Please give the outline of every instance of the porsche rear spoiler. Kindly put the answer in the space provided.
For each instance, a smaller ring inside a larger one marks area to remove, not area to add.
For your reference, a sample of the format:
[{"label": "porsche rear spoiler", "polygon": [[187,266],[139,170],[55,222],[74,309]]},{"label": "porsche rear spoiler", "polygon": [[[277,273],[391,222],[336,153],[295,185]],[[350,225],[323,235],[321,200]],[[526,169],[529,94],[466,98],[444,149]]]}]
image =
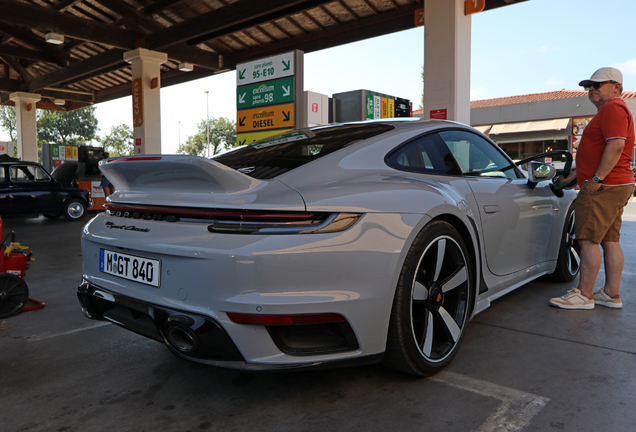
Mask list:
[{"label": "porsche rear spoiler", "polygon": [[248,176],[219,163],[202,157],[183,155],[145,155],[139,156],[116,158],[100,161],[99,166],[101,171],[115,187],[116,191],[109,199],[113,202],[186,207],[231,207],[268,209],[305,210],[304,200],[297,192],[276,180],[261,181]]}]

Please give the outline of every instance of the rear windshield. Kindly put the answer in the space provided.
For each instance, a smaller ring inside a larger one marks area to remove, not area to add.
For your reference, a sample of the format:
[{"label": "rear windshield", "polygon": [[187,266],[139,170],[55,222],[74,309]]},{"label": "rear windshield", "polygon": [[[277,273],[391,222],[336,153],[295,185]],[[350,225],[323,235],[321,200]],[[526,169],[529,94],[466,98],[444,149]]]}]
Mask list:
[{"label": "rear windshield", "polygon": [[216,161],[257,179],[270,179],[348,146],[394,129],[391,125],[379,123],[353,124],[307,130],[300,130],[269,138],[212,158]]}]

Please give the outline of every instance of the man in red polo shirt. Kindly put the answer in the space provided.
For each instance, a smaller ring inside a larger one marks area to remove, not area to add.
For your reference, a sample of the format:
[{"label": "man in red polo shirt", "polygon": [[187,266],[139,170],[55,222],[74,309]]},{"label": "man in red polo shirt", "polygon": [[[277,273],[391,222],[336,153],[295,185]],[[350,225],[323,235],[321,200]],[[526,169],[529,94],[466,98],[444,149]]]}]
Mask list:
[{"label": "man in red polo shirt", "polygon": [[[585,128],[576,156],[576,172],[562,181],[569,182],[575,178],[581,189],[575,202],[575,234],[581,249],[580,278],[578,288],[572,288],[565,296],[550,299],[551,305],[567,309],[593,309],[596,304],[612,308],[622,308],[622,303],[619,293],[620,281],[624,263],[624,256],[620,243],[621,216],[634,188],[634,179],[631,167],[632,153],[635,139],[633,118],[627,106],[621,97],[623,79],[622,74],[618,69],[606,67],[596,71],[589,80],[583,80],[578,84],[589,91],[588,97],[597,108],[597,113]],[[599,291],[593,292],[595,282],[603,261],[605,266],[605,285]],[[599,243],[603,250],[603,258],[600,251]]]}]

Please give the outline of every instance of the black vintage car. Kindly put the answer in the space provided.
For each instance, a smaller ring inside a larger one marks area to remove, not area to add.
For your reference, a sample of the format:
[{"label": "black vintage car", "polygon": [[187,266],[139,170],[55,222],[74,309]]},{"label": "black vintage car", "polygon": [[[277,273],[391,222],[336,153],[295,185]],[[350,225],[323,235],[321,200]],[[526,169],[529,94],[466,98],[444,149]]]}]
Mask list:
[{"label": "black vintage car", "polygon": [[63,215],[68,221],[78,221],[84,218],[87,209],[92,205],[90,196],[88,191],[74,187],[69,187],[58,182],[38,163],[19,161],[4,162],[0,161],[0,216],[10,215],[43,214],[49,218],[55,218]]}]

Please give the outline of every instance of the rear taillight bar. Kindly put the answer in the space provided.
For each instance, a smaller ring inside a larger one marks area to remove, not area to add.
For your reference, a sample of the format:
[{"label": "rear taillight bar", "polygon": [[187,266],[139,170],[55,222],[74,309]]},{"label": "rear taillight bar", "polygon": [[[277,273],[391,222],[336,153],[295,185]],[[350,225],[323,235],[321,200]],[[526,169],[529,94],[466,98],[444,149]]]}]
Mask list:
[{"label": "rear taillight bar", "polygon": [[184,208],[107,203],[103,204],[109,215],[127,218],[173,222],[177,221],[207,223],[208,232],[230,234],[296,234],[327,233],[344,231],[353,225],[363,215],[356,213],[295,212],[284,212],[237,210]]},{"label": "rear taillight bar", "polygon": [[134,205],[111,203],[107,203],[103,205],[106,210],[127,213],[131,215],[136,213],[140,214],[147,213],[177,216],[183,218],[212,219],[220,219],[256,221],[269,220],[286,220],[305,221],[315,219],[318,213],[292,212],[266,212],[242,210],[205,209],[189,208],[164,207],[160,206]]}]

